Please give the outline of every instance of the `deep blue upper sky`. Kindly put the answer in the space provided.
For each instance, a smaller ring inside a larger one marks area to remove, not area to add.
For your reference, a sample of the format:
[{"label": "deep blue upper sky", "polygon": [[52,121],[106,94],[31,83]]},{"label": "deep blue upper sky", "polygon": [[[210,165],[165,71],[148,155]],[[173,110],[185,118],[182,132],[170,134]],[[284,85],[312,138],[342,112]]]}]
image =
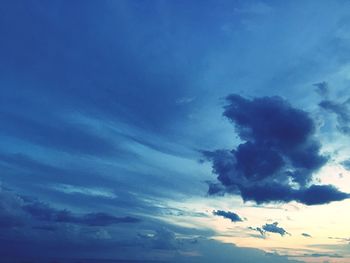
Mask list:
[{"label": "deep blue upper sky", "polygon": [[[311,240],[309,221],[290,217],[291,202],[302,208],[306,218],[314,205],[329,215],[344,203],[349,207],[348,200],[350,189],[348,185],[350,117],[349,105],[350,5],[345,1],[207,1],[75,0],[47,1],[3,0],[0,5],[0,231],[0,257],[10,261],[17,258],[50,262],[53,258],[63,262],[76,259],[157,260],[164,262],[227,262],[232,258],[236,262],[291,262],[295,259],[345,260],[350,254],[349,248],[335,241],[346,242],[350,235],[349,229],[343,229],[344,236],[330,226],[311,243],[302,243],[307,249],[298,251],[292,244],[296,235]],[[223,244],[225,233],[237,243],[253,249]],[[260,217],[254,217],[248,207],[262,209]],[[286,241],[278,251],[276,237]],[[271,213],[272,208],[281,212],[277,216]],[[283,226],[298,232],[290,234]],[[251,238],[264,243],[249,243]],[[248,215],[236,214],[236,209]],[[347,213],[343,219],[350,219]]]}]

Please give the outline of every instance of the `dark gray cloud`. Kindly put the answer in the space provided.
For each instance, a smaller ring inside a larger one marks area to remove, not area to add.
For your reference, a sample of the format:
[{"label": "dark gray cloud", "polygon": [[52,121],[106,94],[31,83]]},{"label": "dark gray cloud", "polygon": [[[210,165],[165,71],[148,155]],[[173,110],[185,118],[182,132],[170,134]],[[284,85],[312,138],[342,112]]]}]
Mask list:
[{"label": "dark gray cloud", "polygon": [[218,175],[217,179],[221,184],[209,183],[209,194],[217,194],[228,193],[241,195],[244,201],[254,201],[258,204],[272,202],[289,202],[294,200],[309,205],[323,204],[348,198],[348,194],[341,192],[331,185],[310,185],[313,173],[319,170],[327,161],[327,157],[320,154],[321,145],[314,136],[315,130],[314,122],[305,111],[294,108],[287,102],[279,97],[266,97],[249,100],[237,95],[231,95],[227,97],[228,104],[225,108],[224,116],[234,123],[237,132],[242,142],[236,149],[230,150],[204,151],[204,155],[212,162],[213,172]]},{"label": "dark gray cloud", "polygon": [[287,234],[290,234],[283,228],[278,226],[278,222],[275,222],[270,224],[266,223],[266,224],[262,226],[262,229],[267,232],[281,234],[279,235],[283,236]]},{"label": "dark gray cloud", "polygon": [[261,227],[249,227],[248,229],[258,232],[260,235],[256,237],[265,238],[266,238],[266,234],[267,232],[272,233],[276,233],[282,235],[280,236],[285,236],[286,234],[291,235],[283,228],[278,226],[278,222],[273,222],[275,223],[270,223],[272,224],[267,223]]},{"label": "dark gray cloud", "polygon": [[244,220],[240,217],[240,216],[233,212],[220,210],[215,210],[217,211],[213,211],[213,214],[218,216],[222,216],[223,217],[231,220],[231,222],[240,222]]}]

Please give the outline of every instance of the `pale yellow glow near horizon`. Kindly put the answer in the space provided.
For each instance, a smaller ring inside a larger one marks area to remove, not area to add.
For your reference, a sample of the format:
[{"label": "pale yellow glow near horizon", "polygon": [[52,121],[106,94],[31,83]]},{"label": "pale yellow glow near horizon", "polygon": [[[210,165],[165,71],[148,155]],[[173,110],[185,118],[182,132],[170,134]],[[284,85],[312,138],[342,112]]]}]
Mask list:
[{"label": "pale yellow glow near horizon", "polygon": [[[268,252],[276,252],[280,254],[288,253],[291,256],[299,256],[296,259],[304,260],[308,262],[324,262],[326,257],[313,258],[305,257],[301,258],[304,254],[319,253],[328,253],[337,254],[337,251],[318,247],[318,245],[338,245],[342,244],[340,240],[336,239],[331,239],[328,237],[345,238],[350,238],[350,200],[346,200],[339,202],[334,202],[324,205],[308,206],[293,202],[286,204],[279,204],[263,206],[256,206],[251,203],[243,203],[239,197],[229,196],[224,197],[208,198],[194,198],[179,202],[168,202],[169,207],[177,207],[185,211],[203,213],[208,216],[204,217],[187,215],[181,216],[167,216],[166,221],[183,226],[197,228],[211,229],[216,233],[213,238],[222,242],[234,244],[241,247],[249,247],[262,249]],[[350,176],[349,172],[338,166],[328,166],[320,172],[323,178],[321,184],[333,184],[338,187],[343,191],[350,192]],[[259,238],[251,236],[255,233],[258,237],[259,233],[248,229],[248,227],[260,227],[266,223],[272,223],[277,221],[281,227],[291,234],[282,237],[278,234],[273,233],[269,233],[266,239]],[[229,220],[212,214],[212,210],[222,210],[236,212],[240,217],[248,219],[241,222],[234,223]],[[333,262],[350,262],[336,258],[330,258],[326,261]],[[302,233],[311,234],[311,238],[302,236]],[[338,176],[339,172],[343,172],[343,177]],[[350,248],[349,254],[344,256],[350,258]]]},{"label": "pale yellow glow near horizon", "polygon": [[320,170],[317,176],[322,184],[330,184],[335,186],[341,190],[342,191],[350,193],[350,171],[346,170],[345,168],[338,164],[328,164]]}]

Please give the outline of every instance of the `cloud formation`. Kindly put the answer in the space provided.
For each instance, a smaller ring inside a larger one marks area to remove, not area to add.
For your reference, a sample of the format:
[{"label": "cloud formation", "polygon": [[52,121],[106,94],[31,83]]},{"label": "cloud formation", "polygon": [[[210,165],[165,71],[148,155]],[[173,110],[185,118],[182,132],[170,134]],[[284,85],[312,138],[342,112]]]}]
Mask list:
[{"label": "cloud formation", "polygon": [[79,214],[66,209],[56,209],[43,202],[34,201],[29,197],[23,197],[8,190],[4,190],[0,187],[0,228],[9,228],[21,226],[28,224],[36,224],[36,222],[41,221],[52,225],[38,226],[34,226],[35,229],[48,229],[52,232],[54,229],[52,223],[68,223],[77,225],[92,226],[107,226],[124,223],[137,223],[141,221],[140,219],[129,216],[118,217],[104,212],[95,212]]},{"label": "cloud formation", "polygon": [[344,134],[350,135],[350,112],[348,107],[350,103],[350,98],[347,99],[347,100],[342,103],[339,103],[335,101],[331,100],[324,100],[319,103],[319,106],[323,109],[327,111],[336,115],[337,119],[337,127],[340,132]]},{"label": "cloud formation", "polygon": [[211,183],[209,189],[208,194],[218,194],[222,193],[239,194],[244,201],[253,201],[259,204],[273,202],[289,202],[294,200],[307,205],[325,204],[334,201],[338,201],[348,198],[349,194],[341,192],[331,185],[311,185],[313,173],[317,171],[326,163],[328,158],[320,153],[321,146],[315,137],[315,127],[313,121],[306,112],[293,107],[286,101],[279,97],[266,97],[250,100],[237,95],[231,95],[226,98],[228,103],[225,107],[224,116],[234,124],[239,137],[243,142],[238,145],[236,149],[228,150],[204,151],[204,155],[212,162],[213,172],[218,175],[217,179],[220,183]]},{"label": "cloud formation", "polygon": [[260,236],[257,237],[266,238],[266,234],[267,232],[279,234],[282,236],[285,236],[286,234],[291,235],[283,228],[278,226],[278,222],[275,222],[270,224],[268,223],[267,223],[261,227],[249,227],[248,229],[259,232]]},{"label": "cloud formation", "polygon": [[265,232],[276,233],[281,235],[282,236],[287,235],[285,234],[290,234],[283,228],[278,226],[278,222],[275,222],[271,224],[266,223],[262,228]]},{"label": "cloud formation", "polygon": [[346,159],[348,160],[344,160],[342,163],[341,161],[341,164],[345,169],[350,171],[350,159]]},{"label": "cloud formation", "polygon": [[248,227],[249,230],[252,230],[258,232],[260,235],[259,236],[253,235],[255,237],[262,238],[266,238],[266,236],[265,232],[262,228],[258,227]]},{"label": "cloud formation", "polygon": [[231,222],[241,222],[243,221],[241,217],[235,213],[234,212],[219,210],[215,211],[213,211],[213,214],[217,216],[221,216],[223,217],[231,220]]},{"label": "cloud formation", "polygon": [[310,238],[313,236],[309,235],[311,234],[305,233],[300,234],[305,237]]},{"label": "cloud formation", "polygon": [[36,219],[49,222],[78,224],[90,226],[107,226],[115,224],[124,223],[136,223],[140,221],[139,219],[132,217],[127,216],[125,217],[118,217],[105,213],[101,212],[95,213],[89,213],[81,215],[77,215],[66,209],[62,210],[58,210],[50,207],[46,204],[39,202],[24,205],[23,209]]}]

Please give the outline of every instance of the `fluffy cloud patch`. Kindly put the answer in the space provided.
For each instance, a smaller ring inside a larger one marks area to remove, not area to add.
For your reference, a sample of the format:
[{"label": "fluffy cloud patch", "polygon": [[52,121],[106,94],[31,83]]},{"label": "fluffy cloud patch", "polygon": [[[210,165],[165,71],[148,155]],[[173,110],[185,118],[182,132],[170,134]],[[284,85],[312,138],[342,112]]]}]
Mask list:
[{"label": "fluffy cloud patch", "polygon": [[262,227],[263,230],[267,232],[281,234],[279,235],[283,236],[287,234],[290,234],[283,228],[278,226],[278,222],[275,222],[271,224],[267,224],[267,223],[263,226]]},{"label": "fluffy cloud patch", "polygon": [[331,185],[312,185],[313,174],[317,171],[326,163],[328,158],[320,153],[321,143],[316,139],[314,122],[306,112],[293,107],[286,101],[279,97],[266,97],[250,100],[237,95],[231,95],[227,97],[228,104],[225,108],[224,115],[233,123],[242,142],[235,149],[229,150],[204,151],[204,155],[212,162],[213,171],[217,176],[219,182],[210,184],[208,194],[214,194],[227,193],[240,195],[244,201],[253,201],[259,204],[273,202],[289,202],[294,200],[307,205],[325,204],[334,201],[338,201],[348,198],[349,194],[341,192]]},{"label": "fluffy cloud patch", "polygon": [[285,229],[279,226],[278,227],[278,222],[275,222],[270,224],[268,223],[267,223],[261,227],[249,227],[248,229],[259,232],[260,236],[257,237],[266,238],[266,234],[267,232],[272,233],[280,234],[281,236],[290,235]]},{"label": "fluffy cloud patch", "polygon": [[239,222],[243,221],[241,217],[235,213],[233,212],[226,211],[220,210],[216,210],[218,211],[213,211],[213,213],[214,215],[223,217],[231,220],[231,222]]}]

